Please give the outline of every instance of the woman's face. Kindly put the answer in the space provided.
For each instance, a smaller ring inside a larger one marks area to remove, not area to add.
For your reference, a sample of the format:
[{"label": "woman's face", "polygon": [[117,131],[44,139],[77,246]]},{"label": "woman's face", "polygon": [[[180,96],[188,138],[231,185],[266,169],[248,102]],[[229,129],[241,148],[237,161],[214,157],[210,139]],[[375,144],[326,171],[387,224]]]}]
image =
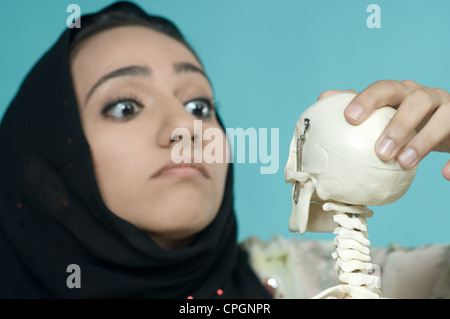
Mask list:
[{"label": "woman's face", "polygon": [[[179,167],[161,171],[164,166],[173,163],[172,152],[173,145],[182,141],[174,138],[173,130],[182,128],[194,137],[194,120],[202,120],[202,133],[209,128],[220,128],[213,106],[213,92],[201,65],[192,53],[181,43],[159,32],[141,26],[126,26],[106,30],[83,41],[76,49],[71,60],[71,71],[83,128],[91,150],[96,179],[104,202],[112,212],[148,233],[162,247],[170,250],[187,245],[194,237],[214,219],[222,202],[228,165],[225,160],[220,163],[202,163],[196,167]],[[226,143],[225,134],[221,134],[224,147]],[[194,157],[194,142],[192,148],[190,159]],[[182,151],[181,156],[186,160],[186,154]],[[207,143],[201,141],[202,149]]]}]

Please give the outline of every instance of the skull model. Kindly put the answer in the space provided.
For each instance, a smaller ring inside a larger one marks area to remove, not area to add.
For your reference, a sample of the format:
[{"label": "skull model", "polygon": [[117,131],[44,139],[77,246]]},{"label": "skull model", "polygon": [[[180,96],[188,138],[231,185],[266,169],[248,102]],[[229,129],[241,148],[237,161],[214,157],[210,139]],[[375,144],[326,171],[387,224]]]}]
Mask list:
[{"label": "skull model", "polygon": [[[346,229],[353,234],[346,237],[352,237],[360,247],[344,252],[347,248],[339,247],[334,256],[338,264],[341,259],[347,262],[362,262],[366,264],[344,272],[341,265],[337,268],[342,276],[346,277],[348,272],[355,273],[356,282],[361,282],[361,274],[372,267],[368,262],[368,244],[365,218],[371,216],[372,212],[366,206],[384,205],[395,202],[405,194],[415,176],[416,168],[406,169],[400,166],[396,160],[386,162],[379,159],[375,152],[375,143],[394,114],[396,110],[388,106],[376,109],[367,120],[358,125],[349,125],[344,116],[344,110],[356,95],[343,92],[320,100],[306,110],[297,121],[294,134],[290,144],[289,155],[285,169],[285,181],[292,184],[292,209],[289,225],[290,231],[303,233],[307,231],[318,232],[334,232],[339,235]],[[352,293],[344,293],[341,287],[338,297],[348,297]],[[345,242],[344,238],[337,238],[337,242]],[[354,286],[368,286],[366,282]],[[353,297],[364,296],[360,294],[353,293]],[[359,221],[349,221],[356,216]],[[339,218],[337,212],[341,213]]]}]

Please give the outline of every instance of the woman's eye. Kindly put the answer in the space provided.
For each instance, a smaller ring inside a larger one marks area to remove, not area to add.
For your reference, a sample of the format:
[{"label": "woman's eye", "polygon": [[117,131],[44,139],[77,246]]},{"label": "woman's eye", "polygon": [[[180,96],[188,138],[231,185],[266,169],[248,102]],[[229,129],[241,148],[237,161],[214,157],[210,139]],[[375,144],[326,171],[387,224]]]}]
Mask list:
[{"label": "woman's eye", "polygon": [[187,111],[197,117],[202,118],[208,118],[211,116],[212,110],[212,104],[208,99],[198,99],[192,100],[185,103],[185,107]]},{"label": "woman's eye", "polygon": [[103,115],[116,119],[125,119],[130,117],[138,113],[142,108],[137,102],[133,101],[118,101],[120,102],[115,102],[110,104],[103,109],[102,113]]}]

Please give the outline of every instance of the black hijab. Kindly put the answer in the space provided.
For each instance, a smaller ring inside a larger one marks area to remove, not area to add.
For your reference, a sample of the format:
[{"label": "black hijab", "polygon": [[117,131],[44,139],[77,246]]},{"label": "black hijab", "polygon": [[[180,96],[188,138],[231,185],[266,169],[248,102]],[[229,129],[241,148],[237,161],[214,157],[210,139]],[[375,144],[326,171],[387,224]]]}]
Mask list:
[{"label": "black hijab", "polygon": [[[68,28],[30,71],[4,116],[0,129],[0,297],[7,298],[188,298],[265,298],[270,296],[249,266],[246,253],[238,247],[236,236],[237,227],[233,205],[233,169],[230,163],[223,200],[217,216],[212,223],[199,233],[195,241],[187,247],[172,251],[164,250],[154,243],[146,233],[112,213],[103,202],[95,179],[89,145],[83,133],[71,79],[68,54],[76,30]],[[81,17],[82,28],[90,18],[92,22],[104,12],[130,12],[148,19],[160,19],[148,15],[135,5],[121,1],[95,14]],[[67,282],[73,271],[68,266],[74,264],[79,266],[81,288],[69,288]]]}]

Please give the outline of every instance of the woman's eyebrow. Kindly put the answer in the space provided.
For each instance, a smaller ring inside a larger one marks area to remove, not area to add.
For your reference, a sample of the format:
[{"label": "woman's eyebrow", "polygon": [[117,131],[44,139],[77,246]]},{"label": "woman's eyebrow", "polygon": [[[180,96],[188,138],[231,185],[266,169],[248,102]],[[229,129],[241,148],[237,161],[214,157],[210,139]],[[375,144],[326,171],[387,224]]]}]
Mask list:
[{"label": "woman's eyebrow", "polygon": [[174,63],[173,67],[176,74],[180,73],[189,72],[195,72],[199,73],[205,77],[208,81],[209,83],[209,79],[203,69],[191,63],[187,62],[180,62],[178,63]]},{"label": "woman's eyebrow", "polygon": [[100,85],[109,80],[121,76],[141,76],[150,77],[153,71],[149,67],[145,66],[136,66],[132,65],[132,66],[123,67],[110,72],[100,78],[92,87],[88,93],[85,100],[85,105],[93,93]]},{"label": "woman's eyebrow", "polygon": [[[86,96],[84,105],[86,105],[89,99],[92,95],[95,90],[101,85],[107,81],[114,78],[122,76],[141,76],[150,77],[152,73],[151,67],[143,66],[139,66],[131,65],[114,70],[101,77],[92,87]],[[187,62],[181,62],[179,63],[174,63],[173,66],[175,73],[176,74],[188,72],[195,72],[200,74],[204,76],[210,84],[209,79],[203,69],[191,63]]]}]

